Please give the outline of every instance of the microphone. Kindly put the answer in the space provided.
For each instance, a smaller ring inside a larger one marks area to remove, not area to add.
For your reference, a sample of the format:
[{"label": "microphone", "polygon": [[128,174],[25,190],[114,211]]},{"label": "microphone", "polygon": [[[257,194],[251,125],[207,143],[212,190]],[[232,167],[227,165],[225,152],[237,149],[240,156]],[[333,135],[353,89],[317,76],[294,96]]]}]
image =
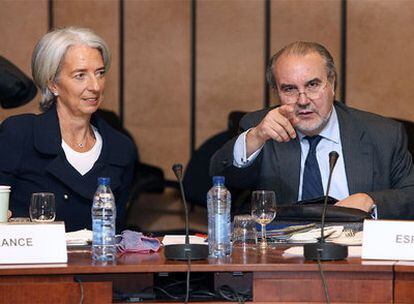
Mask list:
[{"label": "microphone", "polygon": [[321,219],[321,236],[319,242],[310,244],[304,244],[304,256],[306,260],[321,260],[325,261],[334,260],[342,260],[348,257],[348,247],[342,245],[331,243],[326,243],[324,233],[326,212],[327,208],[327,204],[333,170],[340,155],[335,151],[331,151],[329,154],[329,174],[326,193],[324,203]]},{"label": "microphone", "polygon": [[[329,154],[329,160],[330,168],[330,172],[332,172],[334,168],[339,157],[339,154],[335,151],[331,151]],[[330,186],[329,182],[328,185],[329,186]]]},{"label": "microphone", "polygon": [[179,182],[182,180],[182,176],[183,168],[182,164],[174,164],[172,167],[172,169],[176,177]]},{"label": "microphone", "polygon": [[179,183],[181,194],[182,200],[184,205],[185,213],[185,244],[188,245],[189,243],[189,233],[188,214],[187,203],[185,197],[185,193],[183,189],[182,176],[183,168],[182,164],[175,164],[171,167]]},{"label": "microphone", "polygon": [[182,180],[183,172],[183,168],[182,164],[175,164],[171,167],[176,177],[180,187],[181,196],[184,207],[185,213],[185,244],[180,244],[166,245],[164,248],[164,252],[166,259],[175,260],[196,260],[207,259],[208,255],[208,244],[190,244],[189,239],[189,233],[188,212],[187,203],[185,197],[184,189]]}]

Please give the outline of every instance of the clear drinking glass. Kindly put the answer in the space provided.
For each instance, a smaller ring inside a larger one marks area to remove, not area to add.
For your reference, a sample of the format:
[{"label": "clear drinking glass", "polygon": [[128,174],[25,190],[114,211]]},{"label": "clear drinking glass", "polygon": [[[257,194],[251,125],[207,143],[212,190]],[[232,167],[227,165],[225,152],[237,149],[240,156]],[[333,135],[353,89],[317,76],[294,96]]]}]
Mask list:
[{"label": "clear drinking glass", "polygon": [[255,219],[250,215],[246,214],[244,215],[238,215],[234,216],[233,227],[233,231],[232,238],[233,246],[237,247],[239,246],[245,248],[251,246],[255,247],[257,243],[257,235],[256,224]]},{"label": "clear drinking glass", "polygon": [[54,222],[56,214],[55,203],[55,197],[53,193],[48,193],[42,192],[40,193],[33,193],[31,197],[30,209],[29,210],[31,222],[36,222],[43,223],[48,222]]},{"label": "clear drinking glass", "polygon": [[261,233],[261,237],[260,248],[264,249],[267,248],[266,231],[266,225],[270,223],[274,219],[276,215],[276,202],[275,193],[272,191],[264,190],[252,191],[251,208],[251,213],[256,222],[262,226]]}]

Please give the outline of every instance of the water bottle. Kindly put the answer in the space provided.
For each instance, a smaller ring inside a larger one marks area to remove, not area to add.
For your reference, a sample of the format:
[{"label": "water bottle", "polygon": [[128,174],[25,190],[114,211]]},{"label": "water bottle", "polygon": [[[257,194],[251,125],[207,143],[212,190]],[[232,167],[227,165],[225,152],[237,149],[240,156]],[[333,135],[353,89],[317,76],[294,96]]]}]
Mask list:
[{"label": "water bottle", "polygon": [[115,240],[115,232],[116,208],[114,196],[110,188],[110,178],[106,177],[100,177],[98,180],[98,187],[94,196],[92,208],[92,228],[93,232],[92,251],[92,260],[105,262],[114,260],[116,255]]},{"label": "water bottle", "polygon": [[207,195],[208,217],[208,234],[209,256],[217,258],[228,256],[231,254],[232,247],[231,246],[231,222],[230,218],[231,202],[231,194],[224,185],[224,176],[213,176],[213,187],[208,191]]}]

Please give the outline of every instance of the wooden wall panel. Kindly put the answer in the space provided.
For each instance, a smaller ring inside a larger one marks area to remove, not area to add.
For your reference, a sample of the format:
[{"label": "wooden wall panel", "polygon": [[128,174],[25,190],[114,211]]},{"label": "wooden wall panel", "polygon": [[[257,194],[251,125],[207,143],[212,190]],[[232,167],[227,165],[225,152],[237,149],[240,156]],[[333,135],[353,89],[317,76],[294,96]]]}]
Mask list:
[{"label": "wooden wall panel", "polygon": [[107,76],[105,91],[105,98],[102,107],[113,111],[117,113],[119,112],[119,43],[120,40],[119,35],[120,30],[119,27],[120,22],[119,17],[119,0],[108,0],[104,1],[98,0],[53,0],[53,13],[54,27],[75,26],[87,27],[93,30],[105,40],[109,47],[112,55],[111,68]]},{"label": "wooden wall panel", "polygon": [[250,1],[238,0],[220,1],[197,1],[197,81],[196,85],[197,91],[196,116],[196,146],[198,146],[211,136],[227,129],[227,114],[234,110],[251,111],[263,107],[264,65],[264,0],[254,0]]},{"label": "wooden wall panel", "polygon": [[[323,44],[330,52],[334,59],[338,73],[340,76],[341,56],[341,5],[340,0],[314,0],[310,1],[306,0],[292,0],[288,1],[282,0],[271,0],[271,56],[279,50],[279,49],[292,42],[300,40],[317,42]],[[339,86],[336,91],[337,98],[341,95]]]},{"label": "wooden wall panel", "polygon": [[414,30],[413,26],[414,14],[414,1],[395,0],[393,1],[348,1],[348,33],[347,100],[349,105],[387,116],[409,119],[414,121],[414,109],[413,105],[414,95],[413,83],[414,75],[414,63],[413,59],[414,49]]},{"label": "wooden wall panel", "polygon": [[[0,0],[0,34],[1,38],[0,49],[0,54],[13,63],[31,78],[31,69],[30,64],[32,51],[37,41],[47,30],[48,23],[47,12],[47,0],[40,0],[36,1],[26,0],[17,1],[9,0]],[[27,105],[14,109],[6,110],[0,109],[0,121],[9,116],[21,113],[34,112],[38,112],[38,96]]]},{"label": "wooden wall panel", "polygon": [[[187,163],[190,149],[191,17],[191,0],[124,0],[125,47],[124,103],[125,125],[139,144],[142,161],[163,167],[168,177],[172,178],[170,167],[173,162]],[[250,111],[263,107],[265,16],[265,0],[197,0],[196,56],[197,60],[196,97],[196,147],[213,135],[227,128],[227,113],[234,110]],[[401,0],[387,1],[368,1],[347,0],[347,101],[349,105],[385,115],[414,120],[414,109],[412,105],[414,94],[411,84],[414,72],[412,57],[414,53],[414,31],[411,25],[414,18],[414,2]],[[271,55],[289,42],[297,40],[317,41],[325,45],[333,55],[339,72],[341,64],[341,0],[271,0]],[[52,0],[54,26],[77,25],[91,27],[107,41],[113,54],[112,66],[108,79],[104,107],[118,112],[120,87],[119,78],[120,0]],[[0,31],[2,39],[0,53],[12,61],[30,76],[30,53],[38,39],[48,30],[48,0],[0,0]],[[0,110],[0,120],[13,114],[38,111],[37,99],[29,104],[14,110]]]},{"label": "wooden wall panel", "polygon": [[125,125],[133,134],[138,144],[142,161],[161,166],[168,177],[172,178],[171,165],[176,162],[187,163],[189,155],[190,111],[190,1],[186,0],[171,1],[167,0],[125,1]]}]

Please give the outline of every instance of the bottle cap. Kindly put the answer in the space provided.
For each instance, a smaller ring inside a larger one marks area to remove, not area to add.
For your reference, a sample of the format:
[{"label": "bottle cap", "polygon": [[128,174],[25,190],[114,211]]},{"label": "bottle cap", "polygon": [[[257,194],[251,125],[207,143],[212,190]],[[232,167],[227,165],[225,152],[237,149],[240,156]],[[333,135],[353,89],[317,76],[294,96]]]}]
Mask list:
[{"label": "bottle cap", "polygon": [[216,185],[224,185],[225,177],[223,176],[213,176],[213,184]]},{"label": "bottle cap", "polygon": [[100,185],[104,185],[108,186],[110,183],[110,178],[108,177],[99,177],[98,180],[98,184]]}]

